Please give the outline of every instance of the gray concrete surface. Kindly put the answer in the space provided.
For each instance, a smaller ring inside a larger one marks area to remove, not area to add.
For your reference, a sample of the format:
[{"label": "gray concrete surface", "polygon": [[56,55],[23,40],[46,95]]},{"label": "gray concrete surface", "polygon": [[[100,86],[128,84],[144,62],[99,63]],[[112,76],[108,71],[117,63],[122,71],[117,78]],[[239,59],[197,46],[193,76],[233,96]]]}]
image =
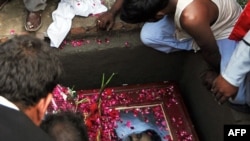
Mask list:
[{"label": "gray concrete surface", "polygon": [[[61,84],[66,86],[73,87],[77,90],[82,89],[91,89],[100,87],[102,73],[108,75],[114,72],[119,73],[112,80],[109,86],[120,86],[123,84],[141,84],[165,81],[175,81],[179,83],[180,90],[190,116],[199,137],[201,141],[223,141],[223,125],[226,124],[234,123],[233,116],[228,105],[218,105],[211,94],[202,86],[199,74],[208,67],[201,57],[199,53],[187,52],[179,52],[168,54],[161,53],[144,46],[139,39],[139,28],[127,28],[130,30],[124,30],[123,26],[118,19],[116,29],[110,32],[100,31],[94,31],[93,34],[79,34],[68,38],[67,43],[62,49],[58,49],[65,71]],[[21,1],[12,0],[0,13],[0,39],[11,37],[12,30],[16,34],[21,34],[25,33],[23,26],[24,18],[26,13]],[[58,0],[51,0],[43,15],[43,27],[37,32],[28,34],[34,34],[38,36],[42,36],[46,30],[51,21],[51,13],[56,7]],[[84,17],[75,17],[72,28],[94,26],[94,17],[82,18]],[[71,45],[72,41],[77,41],[78,39],[82,40],[83,45],[75,47]]]}]

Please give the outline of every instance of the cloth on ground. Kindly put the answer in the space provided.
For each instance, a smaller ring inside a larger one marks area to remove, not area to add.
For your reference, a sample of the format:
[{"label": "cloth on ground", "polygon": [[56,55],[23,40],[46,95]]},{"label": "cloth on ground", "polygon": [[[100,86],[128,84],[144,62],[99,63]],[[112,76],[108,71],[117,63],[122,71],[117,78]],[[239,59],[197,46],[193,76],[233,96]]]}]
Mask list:
[{"label": "cloth on ground", "polygon": [[61,0],[58,5],[57,9],[56,10],[52,12],[52,19],[53,21],[49,26],[47,30],[47,34],[50,39],[50,46],[58,48],[61,44],[67,35],[71,28],[72,24],[72,19],[76,16],[80,16],[87,17],[91,14],[98,14],[107,11],[107,7],[102,4],[100,0]]}]

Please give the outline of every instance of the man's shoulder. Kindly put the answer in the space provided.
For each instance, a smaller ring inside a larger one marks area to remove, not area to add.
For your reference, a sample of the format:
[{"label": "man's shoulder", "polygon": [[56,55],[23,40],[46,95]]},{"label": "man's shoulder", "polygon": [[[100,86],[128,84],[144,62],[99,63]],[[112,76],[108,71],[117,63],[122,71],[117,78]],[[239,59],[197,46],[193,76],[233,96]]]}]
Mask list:
[{"label": "man's shoulder", "polygon": [[38,127],[23,113],[19,111],[0,105],[0,141],[12,141],[16,140],[23,141],[35,141],[33,140],[40,141],[52,141],[46,133],[44,132]]},{"label": "man's shoulder", "polygon": [[205,17],[203,16],[208,15],[210,9],[211,11],[211,8],[207,5],[203,3],[199,2],[192,2],[194,3],[190,3],[182,12],[181,17],[184,18],[189,19],[193,19],[199,17]]}]

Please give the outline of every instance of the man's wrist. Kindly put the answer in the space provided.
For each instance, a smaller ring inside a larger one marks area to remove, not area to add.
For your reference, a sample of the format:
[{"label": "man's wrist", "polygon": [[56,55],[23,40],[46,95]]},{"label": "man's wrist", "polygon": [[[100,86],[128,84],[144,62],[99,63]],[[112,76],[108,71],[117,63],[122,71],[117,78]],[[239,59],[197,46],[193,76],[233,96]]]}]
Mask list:
[{"label": "man's wrist", "polygon": [[229,76],[226,74],[222,72],[221,74],[224,79],[225,80],[230,84],[233,86],[238,87],[240,87],[238,86],[242,83],[238,81],[237,80],[233,79]]},{"label": "man's wrist", "polygon": [[112,14],[110,15],[114,16],[116,15],[116,11],[115,13],[114,11],[110,9],[110,10],[107,11],[107,13]]},{"label": "man's wrist", "polygon": [[106,12],[110,13],[113,17],[116,17],[119,11],[110,9],[110,10]]}]

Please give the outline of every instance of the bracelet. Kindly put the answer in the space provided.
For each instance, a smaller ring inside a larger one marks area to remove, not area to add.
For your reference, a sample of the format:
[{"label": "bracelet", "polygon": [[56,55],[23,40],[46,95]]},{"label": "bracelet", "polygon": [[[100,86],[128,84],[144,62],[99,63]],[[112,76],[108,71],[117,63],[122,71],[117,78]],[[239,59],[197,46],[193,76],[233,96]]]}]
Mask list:
[{"label": "bracelet", "polygon": [[250,46],[250,43],[243,39],[241,40],[248,46]]}]

